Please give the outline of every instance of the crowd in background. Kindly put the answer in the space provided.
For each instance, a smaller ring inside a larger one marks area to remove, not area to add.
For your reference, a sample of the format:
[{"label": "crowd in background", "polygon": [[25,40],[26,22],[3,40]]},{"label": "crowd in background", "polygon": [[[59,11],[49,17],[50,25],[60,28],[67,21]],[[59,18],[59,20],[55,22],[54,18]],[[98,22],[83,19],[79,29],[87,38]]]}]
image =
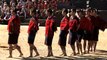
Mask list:
[{"label": "crowd in background", "polygon": [[2,0],[1,11],[1,18],[4,20],[9,20],[9,18],[11,15],[10,11],[12,10],[10,9],[14,9],[17,8],[18,9],[17,14],[17,15],[21,16],[25,19],[30,17],[30,9],[34,7],[38,9],[39,10],[40,10],[41,19],[42,18],[46,18],[45,12],[47,8],[50,8],[56,11],[57,10],[59,9],[57,7],[58,3],[64,3],[68,4],[69,2],[69,0],[62,0],[64,1],[60,0],[10,0],[8,3],[6,0]]}]

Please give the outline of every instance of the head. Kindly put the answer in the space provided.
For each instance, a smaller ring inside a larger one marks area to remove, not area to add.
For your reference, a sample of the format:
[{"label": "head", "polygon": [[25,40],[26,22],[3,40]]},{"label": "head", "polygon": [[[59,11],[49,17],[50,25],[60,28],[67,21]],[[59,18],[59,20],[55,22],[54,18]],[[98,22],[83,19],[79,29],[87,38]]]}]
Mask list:
[{"label": "head", "polygon": [[92,9],[92,13],[91,14],[92,16],[96,16],[97,14],[97,9]]},{"label": "head", "polygon": [[85,15],[83,10],[77,10],[77,13],[79,17],[84,17],[84,15]]},{"label": "head", "polygon": [[88,16],[92,14],[92,10],[93,9],[90,8],[86,9],[86,13],[84,13]]},{"label": "head", "polygon": [[67,16],[68,10],[67,9],[63,9],[62,11],[62,15],[65,16]]},{"label": "head", "polygon": [[33,16],[34,16],[38,17],[40,12],[38,12],[40,11],[35,8],[32,8],[30,11],[30,15]]},{"label": "head", "polygon": [[17,13],[17,9],[11,9],[11,13],[12,15],[16,15]]},{"label": "head", "polygon": [[75,16],[76,12],[76,9],[71,9],[70,15],[73,16]]},{"label": "head", "polygon": [[8,6],[6,2],[4,2],[4,7],[7,7]]},{"label": "head", "polygon": [[46,11],[46,15],[49,16],[51,16],[53,13],[52,9],[47,9]]}]

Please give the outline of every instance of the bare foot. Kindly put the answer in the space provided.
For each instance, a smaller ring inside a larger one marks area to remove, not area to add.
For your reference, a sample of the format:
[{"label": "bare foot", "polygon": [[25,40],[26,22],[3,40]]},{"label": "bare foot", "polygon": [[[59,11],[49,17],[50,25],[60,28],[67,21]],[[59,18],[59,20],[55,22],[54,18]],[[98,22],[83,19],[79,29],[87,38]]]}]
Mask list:
[{"label": "bare foot", "polygon": [[85,54],[83,53],[82,51],[81,55]]},{"label": "bare foot", "polygon": [[81,54],[79,52],[75,54]]},{"label": "bare foot", "polygon": [[52,55],[47,55],[47,57],[50,57]]},{"label": "bare foot", "polygon": [[23,57],[23,54],[20,54],[19,57]]},{"label": "bare foot", "polygon": [[67,56],[67,54],[64,54],[64,56]]},{"label": "bare foot", "polygon": [[35,57],[39,56],[39,54],[37,54],[33,57]]},{"label": "bare foot", "polygon": [[32,57],[34,56],[30,56],[28,57]]},{"label": "bare foot", "polygon": [[7,57],[10,58],[12,58],[12,56]]},{"label": "bare foot", "polygon": [[74,56],[78,54],[75,53],[73,53],[69,56]]},{"label": "bare foot", "polygon": [[84,51],[84,54],[86,54],[86,51]]},{"label": "bare foot", "polygon": [[60,54],[59,56],[64,56],[64,54]]}]

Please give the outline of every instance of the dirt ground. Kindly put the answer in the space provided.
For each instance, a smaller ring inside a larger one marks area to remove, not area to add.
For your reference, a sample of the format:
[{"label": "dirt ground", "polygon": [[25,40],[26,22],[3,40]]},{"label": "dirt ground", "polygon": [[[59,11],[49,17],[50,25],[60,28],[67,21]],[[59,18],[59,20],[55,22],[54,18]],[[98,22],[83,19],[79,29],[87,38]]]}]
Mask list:
[{"label": "dirt ground", "polygon": [[[8,43],[7,45],[8,40],[8,36],[7,25],[0,25],[0,60],[41,60],[39,59],[44,60],[107,60],[107,30],[103,31],[105,32],[100,31],[98,45],[97,44],[97,49],[96,53],[92,53],[83,55],[71,56],[70,55],[72,52],[72,50],[68,44],[67,45],[67,49],[66,47],[67,51],[67,55],[69,55],[65,57],[59,56],[61,54],[61,50],[59,46],[58,47],[59,32],[59,27],[58,30],[55,34],[53,41],[53,47],[54,57],[46,57],[47,55],[47,48],[44,44],[45,36],[45,29],[44,27],[40,27],[40,28],[36,36],[35,40],[35,44],[40,54],[40,56],[38,57],[29,58],[28,55],[29,57],[29,45],[27,43],[28,34],[27,33],[28,26],[21,26],[21,32],[19,38],[19,43],[18,43],[21,47],[22,51],[24,55],[23,57],[18,57],[19,55],[18,51],[16,50],[13,51],[13,58],[7,58],[9,54],[8,51]],[[34,54],[35,56],[35,53]]]}]

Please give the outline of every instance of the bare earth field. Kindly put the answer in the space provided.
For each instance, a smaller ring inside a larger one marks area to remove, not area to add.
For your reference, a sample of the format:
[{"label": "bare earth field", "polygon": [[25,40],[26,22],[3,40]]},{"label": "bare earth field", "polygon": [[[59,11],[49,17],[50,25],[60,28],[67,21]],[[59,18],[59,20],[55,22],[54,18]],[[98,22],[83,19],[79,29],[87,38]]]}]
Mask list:
[{"label": "bare earth field", "polygon": [[[75,56],[71,56],[69,55],[73,52],[72,51],[69,45],[67,43],[67,55],[69,56],[63,57],[59,56],[61,53],[60,47],[58,46],[59,32],[59,27],[58,30],[55,34],[53,41],[53,48],[54,56],[56,57],[46,57],[47,55],[47,48],[44,44],[45,36],[45,29],[44,27],[40,27],[40,28],[36,36],[35,41],[35,45],[36,45],[38,50],[40,54],[40,57],[38,57],[28,58],[29,54],[29,45],[27,43],[28,34],[27,33],[28,26],[21,26],[21,32],[19,38],[19,43],[17,43],[21,46],[22,50],[22,51],[24,55],[23,57],[18,57],[19,55],[18,51],[16,50],[13,51],[13,58],[7,58],[9,54],[8,53],[8,46],[7,41],[8,43],[8,38],[7,25],[0,25],[0,60],[40,60],[38,59],[45,60],[107,60],[107,30],[103,31],[105,32],[100,31],[99,37],[99,41],[97,46],[97,50],[96,53],[93,54],[93,53],[82,55]],[[35,53],[34,54],[35,56]]]}]

